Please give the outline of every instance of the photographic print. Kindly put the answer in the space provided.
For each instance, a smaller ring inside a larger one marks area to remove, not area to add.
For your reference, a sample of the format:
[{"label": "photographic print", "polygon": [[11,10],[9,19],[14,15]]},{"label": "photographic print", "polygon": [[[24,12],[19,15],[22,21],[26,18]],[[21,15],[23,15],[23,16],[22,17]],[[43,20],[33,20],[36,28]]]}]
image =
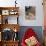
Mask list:
[{"label": "photographic print", "polygon": [[2,15],[9,15],[9,10],[2,10]]},{"label": "photographic print", "polygon": [[36,18],[36,14],[35,16],[36,12],[36,8],[33,6],[25,6],[25,16],[26,20],[35,20]]}]

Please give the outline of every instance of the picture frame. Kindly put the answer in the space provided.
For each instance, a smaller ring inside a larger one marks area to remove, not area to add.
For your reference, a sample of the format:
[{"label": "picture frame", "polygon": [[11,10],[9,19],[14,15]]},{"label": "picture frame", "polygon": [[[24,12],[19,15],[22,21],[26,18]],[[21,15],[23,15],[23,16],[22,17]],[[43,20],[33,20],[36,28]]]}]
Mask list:
[{"label": "picture frame", "polygon": [[2,15],[9,15],[9,10],[2,10]]},{"label": "picture frame", "polygon": [[25,19],[28,20],[35,20],[36,18],[36,7],[34,6],[25,6]]},{"label": "picture frame", "polygon": [[18,12],[15,10],[10,10],[9,13],[11,15],[16,15]]}]

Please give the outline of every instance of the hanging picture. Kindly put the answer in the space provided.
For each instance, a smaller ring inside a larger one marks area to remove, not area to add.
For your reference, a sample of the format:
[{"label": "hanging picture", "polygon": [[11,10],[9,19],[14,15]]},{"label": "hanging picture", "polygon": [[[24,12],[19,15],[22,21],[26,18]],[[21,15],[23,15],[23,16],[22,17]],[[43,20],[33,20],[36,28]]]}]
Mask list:
[{"label": "hanging picture", "polygon": [[9,15],[9,10],[2,10],[2,15]]},{"label": "hanging picture", "polygon": [[26,20],[35,20],[36,18],[36,8],[33,6],[25,6],[25,16]]}]

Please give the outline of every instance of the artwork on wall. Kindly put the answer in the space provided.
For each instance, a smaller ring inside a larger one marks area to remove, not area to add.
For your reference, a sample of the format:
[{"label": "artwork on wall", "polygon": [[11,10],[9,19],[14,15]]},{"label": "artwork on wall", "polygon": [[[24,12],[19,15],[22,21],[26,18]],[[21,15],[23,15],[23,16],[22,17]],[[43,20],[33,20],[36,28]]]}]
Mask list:
[{"label": "artwork on wall", "polygon": [[9,15],[9,10],[2,10],[2,15]]},{"label": "artwork on wall", "polygon": [[26,20],[35,20],[36,18],[36,7],[34,6],[25,6],[25,16]]}]

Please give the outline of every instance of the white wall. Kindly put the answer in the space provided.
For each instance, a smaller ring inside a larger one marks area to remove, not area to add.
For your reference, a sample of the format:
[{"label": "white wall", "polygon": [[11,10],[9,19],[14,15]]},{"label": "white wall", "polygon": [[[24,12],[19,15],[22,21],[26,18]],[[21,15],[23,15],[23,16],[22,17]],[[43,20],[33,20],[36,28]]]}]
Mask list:
[{"label": "white wall", "polygon": [[[18,5],[16,6],[19,6],[20,10],[19,8],[19,16],[20,14],[19,19],[19,24],[22,26],[43,26],[43,11],[42,0],[17,0]],[[35,6],[36,8],[36,20],[32,20],[28,21],[25,19],[25,6]],[[4,7],[4,6],[8,7],[6,6],[14,6],[15,5],[14,1],[16,0],[0,0],[0,6]]]}]

